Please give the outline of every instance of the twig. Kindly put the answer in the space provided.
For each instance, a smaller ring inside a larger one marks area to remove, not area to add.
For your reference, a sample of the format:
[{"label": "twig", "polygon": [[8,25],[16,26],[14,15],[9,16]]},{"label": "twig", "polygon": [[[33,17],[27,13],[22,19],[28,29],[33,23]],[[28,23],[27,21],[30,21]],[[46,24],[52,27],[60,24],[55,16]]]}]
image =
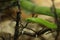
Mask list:
[{"label": "twig", "polygon": [[15,29],[14,40],[18,40],[19,34],[19,22],[21,22],[21,11],[20,6],[20,2],[21,1],[17,0],[16,1],[18,8],[18,10],[16,18],[16,24]]},{"label": "twig", "polygon": [[57,25],[57,34],[55,40],[58,40],[59,33],[60,29],[59,31],[60,27],[58,17],[57,12],[56,14],[56,9],[54,4],[54,0],[52,0],[52,13],[54,14],[55,22]]}]

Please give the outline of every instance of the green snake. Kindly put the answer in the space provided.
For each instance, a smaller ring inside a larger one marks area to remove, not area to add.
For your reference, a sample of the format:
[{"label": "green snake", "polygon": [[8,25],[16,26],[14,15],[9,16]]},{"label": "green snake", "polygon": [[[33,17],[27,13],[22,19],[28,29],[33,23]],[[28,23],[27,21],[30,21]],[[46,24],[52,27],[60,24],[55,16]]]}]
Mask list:
[{"label": "green snake", "polygon": [[[31,2],[30,0],[20,0],[21,8],[27,10],[31,12],[33,11],[33,12],[38,14],[48,15],[48,16],[51,16],[54,17],[54,14],[51,13],[51,11],[49,7],[38,6]],[[32,21],[37,23],[41,23],[44,24],[45,26],[48,26],[49,28],[51,28],[51,29],[56,29],[58,27],[54,23],[51,23],[47,21],[44,21],[45,20],[39,19],[39,18],[30,18],[26,20]],[[8,3],[8,5],[10,5],[13,4],[14,1],[16,0],[12,0],[8,2],[4,2],[6,4]],[[60,18],[60,9],[58,9],[56,8],[56,11],[59,18]],[[3,8],[6,7],[7,5],[4,6],[4,5],[0,6],[0,8]],[[40,20],[40,21],[34,21],[34,20]],[[34,7],[34,10],[33,10]],[[31,19],[34,19],[34,20]],[[43,22],[40,22],[43,21]],[[44,23],[44,22],[46,22]],[[45,24],[45,23],[47,23]],[[46,25],[46,24],[48,24]],[[10,3],[9,3],[10,2]],[[49,26],[48,25],[49,25]],[[54,26],[54,27],[53,26]]]},{"label": "green snake", "polygon": [[[41,14],[50,16],[54,16],[55,15],[51,13],[50,7],[46,7],[40,6],[35,5],[35,4],[28,0],[20,0],[21,6],[22,8],[31,12],[33,11],[38,14]],[[56,8],[56,11],[59,18],[60,18],[60,9]],[[34,10],[31,9],[35,8],[34,9]]]}]

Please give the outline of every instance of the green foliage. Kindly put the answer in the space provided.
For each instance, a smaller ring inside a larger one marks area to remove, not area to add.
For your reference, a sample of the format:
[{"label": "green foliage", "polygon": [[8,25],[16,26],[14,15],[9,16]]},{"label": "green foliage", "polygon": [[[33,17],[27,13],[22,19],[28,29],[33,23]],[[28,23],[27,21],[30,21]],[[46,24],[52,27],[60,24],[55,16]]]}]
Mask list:
[{"label": "green foliage", "polygon": [[27,18],[26,21],[28,22],[32,22],[36,23],[41,24],[51,29],[57,29],[57,28],[56,24],[49,22],[40,18]]}]

